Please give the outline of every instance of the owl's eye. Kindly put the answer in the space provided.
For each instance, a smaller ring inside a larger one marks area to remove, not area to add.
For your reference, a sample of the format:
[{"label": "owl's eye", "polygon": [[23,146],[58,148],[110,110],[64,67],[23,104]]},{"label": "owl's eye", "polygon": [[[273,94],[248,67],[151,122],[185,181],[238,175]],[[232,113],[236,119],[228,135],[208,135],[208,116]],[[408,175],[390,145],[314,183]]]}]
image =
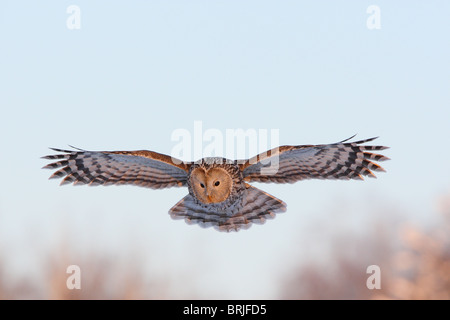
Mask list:
[{"label": "owl's eye", "polygon": [[214,184],[215,186],[219,186],[220,185],[220,181],[216,181]]},{"label": "owl's eye", "polygon": [[200,183],[201,188],[205,188],[205,185],[202,183]]}]

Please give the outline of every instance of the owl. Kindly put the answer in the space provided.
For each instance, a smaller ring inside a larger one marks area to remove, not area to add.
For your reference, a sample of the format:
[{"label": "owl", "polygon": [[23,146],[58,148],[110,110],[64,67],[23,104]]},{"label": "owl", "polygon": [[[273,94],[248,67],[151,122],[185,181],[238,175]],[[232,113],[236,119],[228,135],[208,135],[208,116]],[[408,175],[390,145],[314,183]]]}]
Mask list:
[{"label": "owl", "polygon": [[388,148],[383,146],[362,145],[377,138],[348,142],[352,137],[337,143],[316,145],[281,146],[245,160],[232,160],[216,157],[204,158],[194,162],[184,162],[170,156],[151,151],[87,151],[77,148],[73,150],[51,149],[61,153],[42,158],[56,161],[42,167],[48,169],[57,169],[49,178],[63,178],[61,184],[86,184],[90,186],[103,185],[133,185],[155,189],[174,187],[188,187],[188,194],[172,207],[168,212],[173,219],[183,219],[189,224],[197,224],[203,227],[212,227],[220,231],[236,231],[250,227],[253,223],[262,224],[268,219],[274,218],[277,213],[286,212],[286,203],[279,199],[249,184],[253,182],[272,183],[292,183],[306,179],[358,179],[363,180],[363,176],[375,177],[373,171],[386,171],[374,161],[382,161],[390,159],[374,152]]}]

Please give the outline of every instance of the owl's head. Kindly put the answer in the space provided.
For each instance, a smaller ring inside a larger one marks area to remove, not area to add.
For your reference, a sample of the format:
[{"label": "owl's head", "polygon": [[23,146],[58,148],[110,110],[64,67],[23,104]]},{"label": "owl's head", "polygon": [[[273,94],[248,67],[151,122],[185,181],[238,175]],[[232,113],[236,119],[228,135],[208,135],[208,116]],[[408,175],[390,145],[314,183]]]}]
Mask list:
[{"label": "owl's head", "polygon": [[217,167],[206,168],[202,166],[193,169],[190,175],[190,185],[197,199],[206,204],[213,203],[218,203],[226,200],[229,196],[233,187],[233,180],[229,172],[225,168]]}]

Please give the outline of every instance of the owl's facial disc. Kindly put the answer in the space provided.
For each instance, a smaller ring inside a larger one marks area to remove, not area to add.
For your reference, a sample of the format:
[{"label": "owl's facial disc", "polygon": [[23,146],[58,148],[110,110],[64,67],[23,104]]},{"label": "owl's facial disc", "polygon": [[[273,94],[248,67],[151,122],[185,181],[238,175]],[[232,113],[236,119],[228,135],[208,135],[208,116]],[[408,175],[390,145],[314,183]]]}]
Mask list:
[{"label": "owl's facial disc", "polygon": [[232,186],[232,180],[229,174],[225,169],[221,168],[212,168],[208,170],[201,168],[197,168],[192,171],[191,176],[191,185],[197,199],[204,203],[216,203],[224,201],[227,199],[231,192]]}]

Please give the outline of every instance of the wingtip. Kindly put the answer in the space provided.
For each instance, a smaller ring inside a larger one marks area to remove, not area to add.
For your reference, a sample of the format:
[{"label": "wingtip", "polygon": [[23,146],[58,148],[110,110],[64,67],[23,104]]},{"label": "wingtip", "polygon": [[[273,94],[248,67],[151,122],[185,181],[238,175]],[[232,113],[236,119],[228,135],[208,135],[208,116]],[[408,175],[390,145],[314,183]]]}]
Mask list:
[{"label": "wingtip", "polygon": [[76,150],[82,151],[86,151],[86,150],[76,147],[72,145],[67,145],[70,147]]},{"label": "wingtip", "polygon": [[350,140],[354,138],[357,134],[356,132],[354,135],[350,137],[339,142],[340,143],[342,143]]},{"label": "wingtip", "polygon": [[49,149],[53,150],[53,151],[58,152],[69,153],[73,151],[62,149],[50,147]]}]

